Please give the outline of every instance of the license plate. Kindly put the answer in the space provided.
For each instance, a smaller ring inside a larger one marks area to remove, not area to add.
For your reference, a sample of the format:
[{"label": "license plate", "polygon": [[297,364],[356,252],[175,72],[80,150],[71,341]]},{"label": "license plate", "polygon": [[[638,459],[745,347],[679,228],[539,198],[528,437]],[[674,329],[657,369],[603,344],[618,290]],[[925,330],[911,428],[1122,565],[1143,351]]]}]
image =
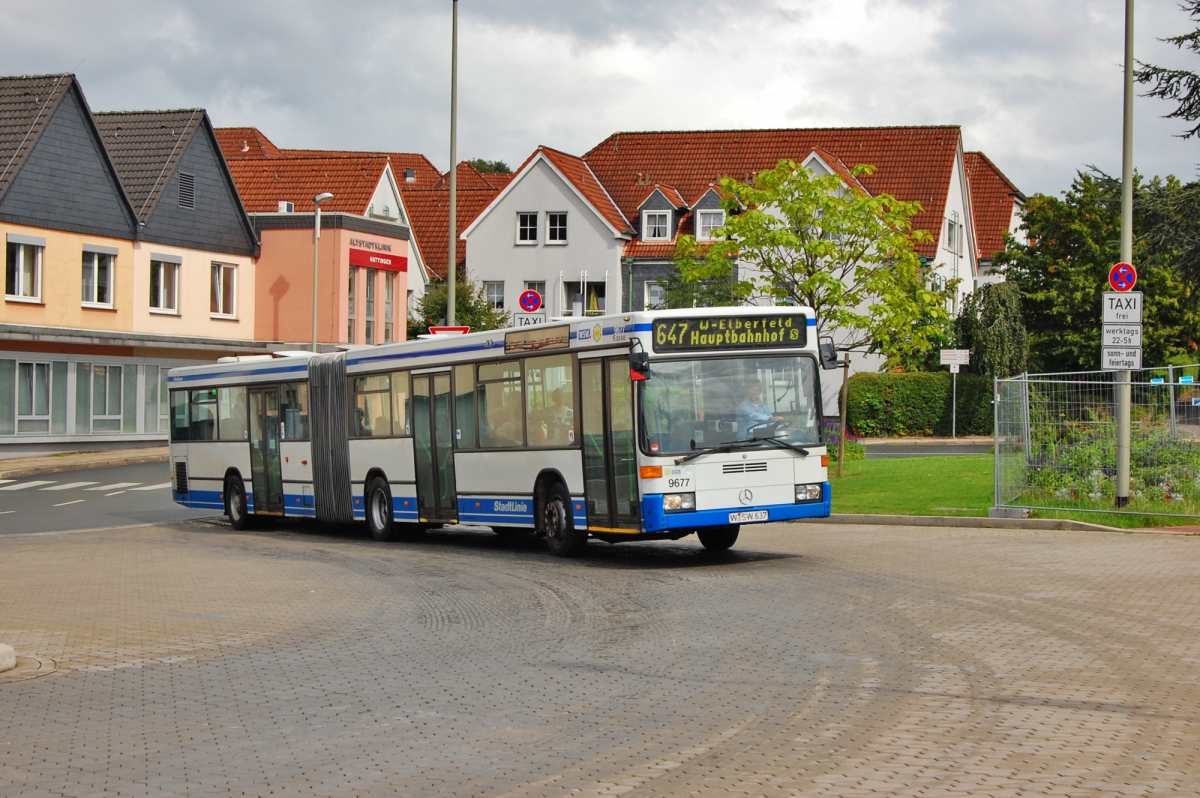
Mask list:
[{"label": "license plate", "polygon": [[729,523],[742,523],[764,521],[769,520],[769,514],[767,510],[735,512],[729,513]]}]

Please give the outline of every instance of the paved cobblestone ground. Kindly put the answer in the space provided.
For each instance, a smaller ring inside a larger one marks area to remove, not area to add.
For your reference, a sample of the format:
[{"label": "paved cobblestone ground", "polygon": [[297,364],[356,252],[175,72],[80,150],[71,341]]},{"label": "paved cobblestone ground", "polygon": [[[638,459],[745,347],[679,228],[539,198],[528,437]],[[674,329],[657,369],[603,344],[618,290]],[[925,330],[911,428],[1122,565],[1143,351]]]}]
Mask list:
[{"label": "paved cobblestone ground", "polygon": [[693,543],[596,545],[587,561],[552,560],[535,541],[456,531],[431,534],[423,542],[389,545],[308,526],[239,535],[220,523],[189,522],[176,526],[0,539],[0,636],[22,656],[56,660],[57,672],[21,682],[0,675],[0,796],[221,795],[489,795],[1171,796],[1199,794],[1200,539],[1097,533],[773,525],[746,532],[733,553],[713,557]]}]

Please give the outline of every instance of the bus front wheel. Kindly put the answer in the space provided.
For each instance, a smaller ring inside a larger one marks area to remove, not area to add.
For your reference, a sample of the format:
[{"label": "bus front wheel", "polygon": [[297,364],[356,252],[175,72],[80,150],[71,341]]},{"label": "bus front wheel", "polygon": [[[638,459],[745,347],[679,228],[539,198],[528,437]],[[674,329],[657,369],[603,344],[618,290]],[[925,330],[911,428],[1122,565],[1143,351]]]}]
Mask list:
[{"label": "bus front wheel", "polygon": [[549,551],[553,556],[568,557],[577,557],[583,555],[586,550],[588,535],[587,530],[577,530],[574,526],[569,493],[561,483],[555,483],[548,488],[541,510],[542,530],[545,534]]},{"label": "bus front wheel", "polygon": [[383,542],[392,541],[398,537],[394,520],[392,499],[388,482],[377,476],[369,485],[366,496],[366,502],[367,510],[366,514],[368,527],[374,539]]},{"label": "bus front wheel", "polygon": [[697,532],[699,539],[704,548],[714,551],[721,551],[729,549],[736,543],[740,529],[738,525],[725,526],[702,529]]},{"label": "bus front wheel", "polygon": [[243,531],[252,527],[252,519],[248,511],[244,485],[240,477],[232,476],[226,481],[225,492],[226,513],[230,520],[231,525],[235,530]]}]

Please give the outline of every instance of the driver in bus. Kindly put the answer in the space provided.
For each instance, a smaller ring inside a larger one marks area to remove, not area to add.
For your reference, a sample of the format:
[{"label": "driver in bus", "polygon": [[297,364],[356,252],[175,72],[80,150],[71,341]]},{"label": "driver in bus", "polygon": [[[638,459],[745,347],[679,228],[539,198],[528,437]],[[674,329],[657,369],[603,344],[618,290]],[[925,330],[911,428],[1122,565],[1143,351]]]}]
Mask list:
[{"label": "driver in bus", "polygon": [[751,430],[765,426],[772,422],[781,422],[785,420],[780,416],[773,414],[763,401],[763,386],[760,380],[752,378],[744,383],[742,387],[742,394],[743,398],[736,408],[738,427],[738,438],[744,440],[748,438]]}]

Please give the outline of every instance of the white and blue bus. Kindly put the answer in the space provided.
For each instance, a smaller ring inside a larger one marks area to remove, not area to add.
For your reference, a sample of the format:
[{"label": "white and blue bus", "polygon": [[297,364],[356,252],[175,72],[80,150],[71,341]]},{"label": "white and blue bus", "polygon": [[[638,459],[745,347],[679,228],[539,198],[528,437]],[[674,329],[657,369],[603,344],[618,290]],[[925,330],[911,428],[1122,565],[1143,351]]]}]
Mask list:
[{"label": "white and blue bus", "polygon": [[557,320],[545,324],[467,334],[426,336],[417,340],[325,354],[295,353],[170,371],[172,495],[181,505],[222,511],[238,529],[272,517],[306,517],[328,522],[365,521],[375,538],[386,541],[448,524],[482,525],[502,534],[533,533],[544,537],[552,554],[575,557],[585,552],[589,537],[609,542],[681,538],[694,532],[708,549],[730,548],[744,524],[829,516],[828,454],[821,435],[822,412],[815,316],[810,309],[745,307],[655,311]]}]

